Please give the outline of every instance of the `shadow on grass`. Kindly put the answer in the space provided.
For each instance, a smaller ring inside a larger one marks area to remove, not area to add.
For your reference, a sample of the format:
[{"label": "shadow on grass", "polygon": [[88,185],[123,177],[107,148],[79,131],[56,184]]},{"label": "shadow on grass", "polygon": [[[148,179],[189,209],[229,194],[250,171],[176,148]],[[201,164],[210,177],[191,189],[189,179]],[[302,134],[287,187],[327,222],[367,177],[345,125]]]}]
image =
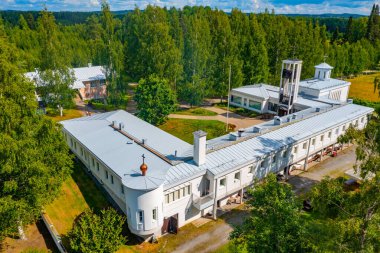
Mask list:
[{"label": "shadow on grass", "polygon": [[[90,173],[82,162],[77,159],[74,159],[74,167],[71,175],[78,187],[83,196],[84,200],[93,211],[98,214],[103,209],[107,208],[112,207],[116,209],[120,215],[126,216],[116,204],[109,195],[102,187],[95,177]],[[138,237],[131,233],[129,229],[128,229],[127,220],[123,225],[123,234],[127,239],[126,245],[135,245],[141,242]],[[69,250],[69,235],[62,236],[62,241],[65,247]],[[77,216],[73,222],[75,223],[78,219],[82,213]]]},{"label": "shadow on grass", "polygon": [[49,250],[50,251],[54,253],[59,253],[59,251],[55,244],[53,239],[51,236],[51,235],[47,229],[45,224],[44,223],[40,218],[36,223],[36,226],[40,234],[41,234],[46,245]]}]

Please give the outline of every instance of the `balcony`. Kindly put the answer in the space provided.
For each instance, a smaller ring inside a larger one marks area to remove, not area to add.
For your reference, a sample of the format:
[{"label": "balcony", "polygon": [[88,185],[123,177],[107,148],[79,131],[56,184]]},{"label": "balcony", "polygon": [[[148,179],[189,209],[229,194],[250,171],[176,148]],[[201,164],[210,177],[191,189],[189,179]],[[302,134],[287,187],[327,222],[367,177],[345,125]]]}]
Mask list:
[{"label": "balcony", "polygon": [[211,206],[214,204],[214,193],[210,193],[207,195],[202,197],[196,196],[198,195],[193,195],[193,203],[194,207],[198,209],[198,210],[202,210]]}]

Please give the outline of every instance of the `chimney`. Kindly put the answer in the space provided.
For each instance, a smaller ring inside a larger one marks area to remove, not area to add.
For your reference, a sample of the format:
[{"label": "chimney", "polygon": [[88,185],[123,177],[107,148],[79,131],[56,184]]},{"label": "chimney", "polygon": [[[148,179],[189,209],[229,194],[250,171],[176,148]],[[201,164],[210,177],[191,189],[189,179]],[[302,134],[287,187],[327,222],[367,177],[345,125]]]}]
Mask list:
[{"label": "chimney", "polygon": [[281,122],[281,117],[277,116],[275,116],[274,119],[274,125],[281,125],[282,121]]},{"label": "chimney", "polygon": [[146,145],[148,140],[145,138],[142,139],[142,144]]},{"label": "chimney", "polygon": [[194,161],[198,166],[203,165],[206,161],[206,139],[207,133],[201,130],[200,130],[193,133],[194,138],[193,151],[193,157]]},{"label": "chimney", "polygon": [[293,120],[297,119],[297,114],[293,114],[292,117],[292,119],[295,119]]},{"label": "chimney", "polygon": [[245,130],[243,129],[239,129],[238,132],[238,137],[242,137],[242,132],[243,134]]},{"label": "chimney", "polygon": [[124,124],[123,123],[119,123],[119,129],[120,131],[124,129]]}]

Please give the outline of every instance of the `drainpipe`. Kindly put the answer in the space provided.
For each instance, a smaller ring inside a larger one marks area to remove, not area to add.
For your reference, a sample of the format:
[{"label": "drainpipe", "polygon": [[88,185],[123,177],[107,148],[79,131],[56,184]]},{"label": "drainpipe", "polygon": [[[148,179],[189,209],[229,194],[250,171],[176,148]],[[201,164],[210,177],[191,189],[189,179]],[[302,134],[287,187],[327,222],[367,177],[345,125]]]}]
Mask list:
[{"label": "drainpipe", "polygon": [[214,199],[213,214],[213,219],[216,220],[217,216],[216,218],[217,214],[217,179],[213,180],[215,181],[214,186],[214,193],[215,191]]}]

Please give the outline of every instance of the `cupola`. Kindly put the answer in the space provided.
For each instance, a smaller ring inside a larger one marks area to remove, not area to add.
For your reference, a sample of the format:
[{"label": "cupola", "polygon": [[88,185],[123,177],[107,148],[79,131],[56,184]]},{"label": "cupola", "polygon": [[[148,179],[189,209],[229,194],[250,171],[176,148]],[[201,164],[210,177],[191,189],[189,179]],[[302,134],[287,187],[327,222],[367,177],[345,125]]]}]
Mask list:
[{"label": "cupola", "polygon": [[315,66],[315,74],[314,78],[316,79],[323,80],[329,80],[331,76],[331,72],[333,68],[333,67],[328,64],[324,62],[325,63],[318,64],[320,65]]}]

